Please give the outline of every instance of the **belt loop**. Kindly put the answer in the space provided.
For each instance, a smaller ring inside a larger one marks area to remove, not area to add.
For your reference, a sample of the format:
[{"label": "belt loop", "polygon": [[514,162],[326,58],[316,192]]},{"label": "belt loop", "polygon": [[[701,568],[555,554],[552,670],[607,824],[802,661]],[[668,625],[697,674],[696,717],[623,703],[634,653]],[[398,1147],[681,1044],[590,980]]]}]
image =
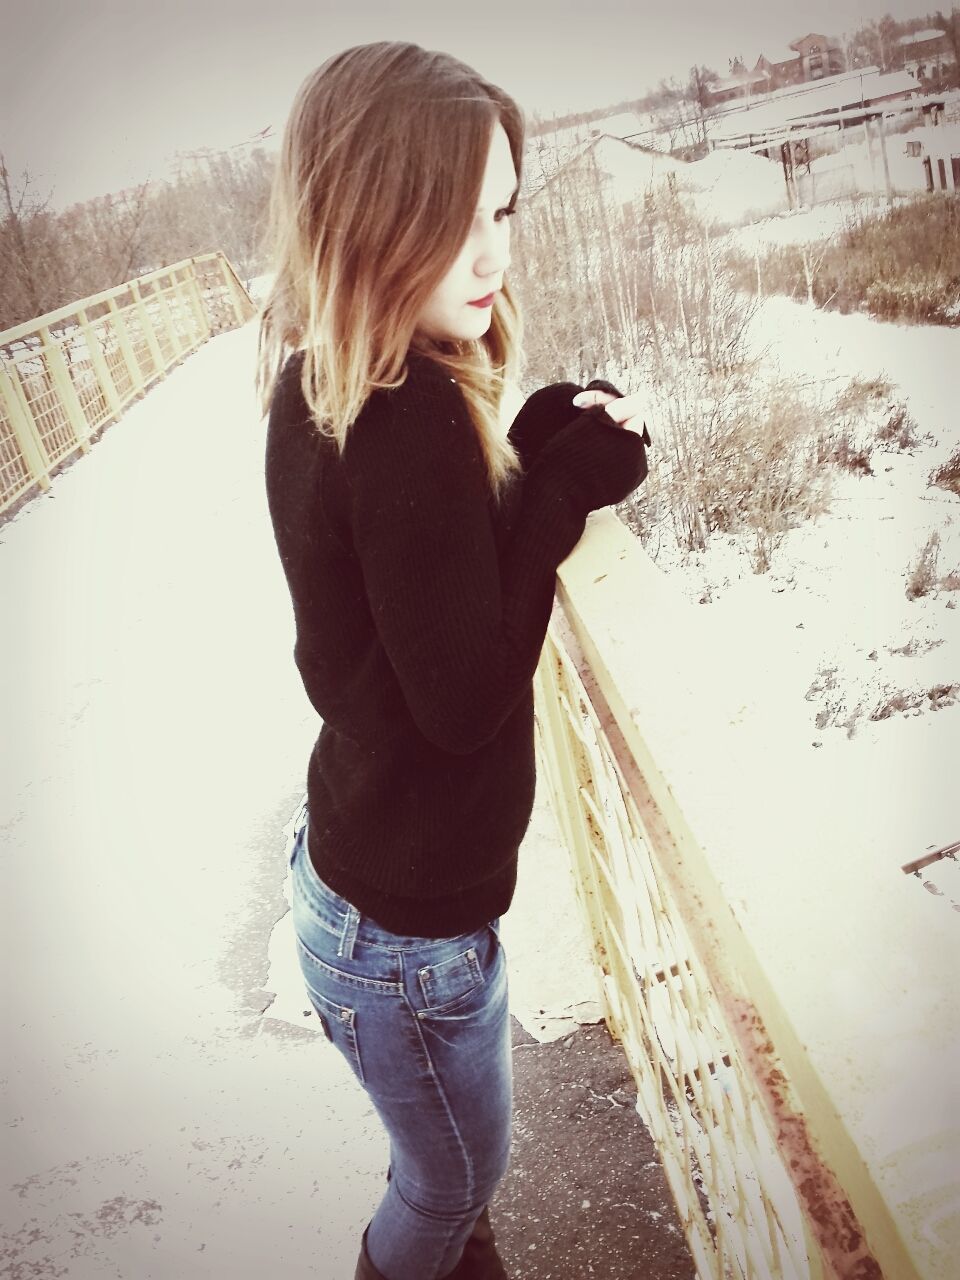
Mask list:
[{"label": "belt loop", "polygon": [[337,955],[352,959],[359,924],[360,916],[360,911],[351,905],[347,910],[341,935]]}]

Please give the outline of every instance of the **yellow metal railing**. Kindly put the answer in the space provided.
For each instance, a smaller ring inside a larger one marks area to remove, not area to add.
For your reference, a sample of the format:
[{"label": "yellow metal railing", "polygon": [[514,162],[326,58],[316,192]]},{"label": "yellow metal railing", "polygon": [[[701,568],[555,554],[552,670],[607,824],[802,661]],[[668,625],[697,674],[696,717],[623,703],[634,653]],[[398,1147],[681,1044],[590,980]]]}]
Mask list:
[{"label": "yellow metal railing", "polygon": [[[577,550],[559,569],[558,599],[535,680],[538,766],[546,782],[592,943],[607,1024],[629,1061],[638,1088],[638,1110],[654,1137],[700,1280],[843,1279],[931,1280],[947,1276],[955,1253],[956,1182],[933,1187],[926,1222],[913,1177],[944,1178],[936,1132],[921,1139],[922,1119],[889,1115],[884,1089],[922,1098],[927,1070],[948,1071],[949,1053],[930,1065],[918,1044],[913,1085],[889,1068],[890,1049],[873,1037],[896,1033],[903,1001],[888,935],[850,951],[843,923],[873,909],[863,881],[834,876],[819,880],[831,857],[852,858],[848,832],[831,851],[803,821],[814,799],[773,707],[765,704],[757,745],[743,694],[744,670],[728,667],[736,643],[705,631],[703,607],[685,604],[612,511],[593,516]],[[863,1061],[848,1062],[839,1048],[854,1029],[837,1018],[830,991],[862,992],[864,1010],[888,982],[891,1028],[872,1028],[864,1011]],[[904,877],[897,866],[881,889],[905,916]],[[890,1161],[895,1139],[870,1125],[871,1108],[910,1156]],[[953,925],[943,912],[943,955],[950,955]],[[936,944],[928,981],[938,982]]]},{"label": "yellow metal railing", "polygon": [[0,333],[0,514],[35,490],[49,488],[51,472],[79,452],[89,452],[91,437],[115,418],[154,381],[211,337],[245,322],[255,313],[255,305],[224,254],[218,252],[183,260]]}]

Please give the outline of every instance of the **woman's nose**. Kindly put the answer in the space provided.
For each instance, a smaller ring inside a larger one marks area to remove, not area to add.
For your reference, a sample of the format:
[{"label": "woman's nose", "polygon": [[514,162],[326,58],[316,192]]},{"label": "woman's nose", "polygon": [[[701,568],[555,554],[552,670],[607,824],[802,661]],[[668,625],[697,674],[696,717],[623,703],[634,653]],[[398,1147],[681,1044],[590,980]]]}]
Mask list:
[{"label": "woman's nose", "polygon": [[475,263],[475,274],[482,278],[501,275],[510,266],[511,258],[508,238],[501,232],[497,231],[489,237],[481,250]]}]

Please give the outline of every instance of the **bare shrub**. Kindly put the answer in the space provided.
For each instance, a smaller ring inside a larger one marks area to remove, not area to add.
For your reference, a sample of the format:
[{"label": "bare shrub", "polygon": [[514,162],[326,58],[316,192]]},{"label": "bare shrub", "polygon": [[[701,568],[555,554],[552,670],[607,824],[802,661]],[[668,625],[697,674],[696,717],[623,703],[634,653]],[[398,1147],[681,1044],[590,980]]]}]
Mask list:
[{"label": "bare shrub", "polygon": [[918,442],[912,433],[914,425],[902,402],[894,402],[891,398],[893,386],[889,381],[877,377],[866,379],[854,375],[831,398],[824,393],[821,415],[820,447],[817,460],[860,475],[873,476],[872,457],[874,442],[878,440],[885,443],[896,435],[905,442],[902,447]]},{"label": "bare shrub", "polygon": [[921,550],[918,558],[912,567],[908,567],[906,590],[907,599],[912,600],[929,594],[937,585],[937,565],[940,542],[939,532],[933,531]]},{"label": "bare shrub", "polygon": [[842,469],[863,475],[872,476],[874,473],[870,463],[870,452],[865,448],[857,444],[849,430],[844,433],[833,438],[830,442],[832,446],[826,456],[825,460],[829,460]]},{"label": "bare shrub", "polygon": [[937,486],[960,495],[960,448],[958,448],[947,461],[930,473],[928,480],[928,484]]},{"label": "bare shrub", "polygon": [[917,432],[917,424],[910,414],[906,403],[901,400],[891,404],[887,415],[877,432],[877,439],[884,445],[894,445],[901,451],[917,447],[920,443],[920,438]]},{"label": "bare shrub", "polygon": [[911,711],[938,710],[956,703],[960,684],[937,684],[925,690],[911,691],[902,690],[886,696],[869,714],[870,721],[877,721],[888,718],[897,713],[906,713]]},{"label": "bare shrub", "polygon": [[[522,206],[513,251],[526,323],[530,391],[542,381],[607,377],[627,392],[625,369],[652,395],[651,474],[638,493],[619,506],[620,516],[654,553],[666,535],[687,551],[704,550],[711,536],[722,531],[740,534],[754,571],[763,572],[786,530],[826,508],[828,476],[818,455],[820,411],[794,380],[771,378],[762,353],[747,349],[747,331],[757,303],[737,289],[713,234],[671,181],[651,189],[629,205],[611,205],[593,150],[565,167],[546,151],[539,153],[544,186]],[[851,398],[861,399],[870,392],[867,383]],[[555,283],[549,292],[540,286],[547,276]]]},{"label": "bare shrub", "polygon": [[864,378],[858,375],[853,375],[835,398],[833,406],[835,412],[842,414],[852,411],[859,413],[863,412],[865,406],[875,405],[888,401],[893,392],[893,384],[887,380],[879,377]]}]

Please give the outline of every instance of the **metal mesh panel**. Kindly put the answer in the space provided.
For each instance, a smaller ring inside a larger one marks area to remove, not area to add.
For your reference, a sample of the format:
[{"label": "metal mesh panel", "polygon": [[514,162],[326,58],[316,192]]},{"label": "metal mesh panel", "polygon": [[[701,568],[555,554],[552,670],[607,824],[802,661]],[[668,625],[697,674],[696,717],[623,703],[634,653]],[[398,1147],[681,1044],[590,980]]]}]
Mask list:
[{"label": "metal mesh panel", "polygon": [[[569,840],[579,897],[593,938],[612,1030],[620,1039],[638,1086],[638,1108],[654,1137],[700,1277],[716,1280],[804,1280],[821,1275],[819,1260],[809,1261],[801,1208],[769,1128],[763,1106],[728,1029],[708,977],[696,957],[648,832],[571,658],[548,633],[538,680],[538,755],[558,813],[574,807],[584,839]],[[572,797],[554,765],[563,751],[575,767],[578,794]],[[554,699],[553,714],[544,714],[544,699]],[[547,741],[559,732],[565,742]]]},{"label": "metal mesh panel", "polygon": [[118,396],[124,405],[134,394],[134,386],[130,371],[124,359],[122,349],[112,326],[106,324],[96,326],[105,361]]},{"label": "metal mesh panel", "polygon": [[211,332],[216,334],[236,327],[236,315],[232,296],[223,276],[222,270],[216,260],[197,264],[197,276]]},{"label": "metal mesh panel", "polygon": [[78,440],[66,409],[52,380],[45,355],[41,353],[27,361],[20,362],[19,371],[24,393],[43,448],[50,463],[54,464],[78,446]]},{"label": "metal mesh panel", "polygon": [[90,431],[97,430],[110,416],[110,407],[98,378],[89,349],[86,334],[79,328],[63,341],[63,348],[69,374]]},{"label": "metal mesh panel", "polygon": [[145,305],[162,356],[164,368],[172,364],[178,353],[171,338],[166,322],[166,312],[159,280],[155,280],[141,290]]},{"label": "metal mesh panel", "polygon": [[121,309],[132,349],[144,382],[149,382],[159,371],[157,367],[141,321],[140,314],[136,306],[132,305]]},{"label": "metal mesh panel", "polygon": [[22,454],[11,424],[7,417],[2,399],[0,399],[0,504],[6,505],[31,485],[33,481]]},{"label": "metal mesh panel", "polygon": [[188,294],[189,285],[187,281],[177,279],[178,272],[173,274],[171,286],[164,293],[170,322],[174,332],[178,354],[192,349],[202,337],[198,330],[195,312],[190,304]]}]

